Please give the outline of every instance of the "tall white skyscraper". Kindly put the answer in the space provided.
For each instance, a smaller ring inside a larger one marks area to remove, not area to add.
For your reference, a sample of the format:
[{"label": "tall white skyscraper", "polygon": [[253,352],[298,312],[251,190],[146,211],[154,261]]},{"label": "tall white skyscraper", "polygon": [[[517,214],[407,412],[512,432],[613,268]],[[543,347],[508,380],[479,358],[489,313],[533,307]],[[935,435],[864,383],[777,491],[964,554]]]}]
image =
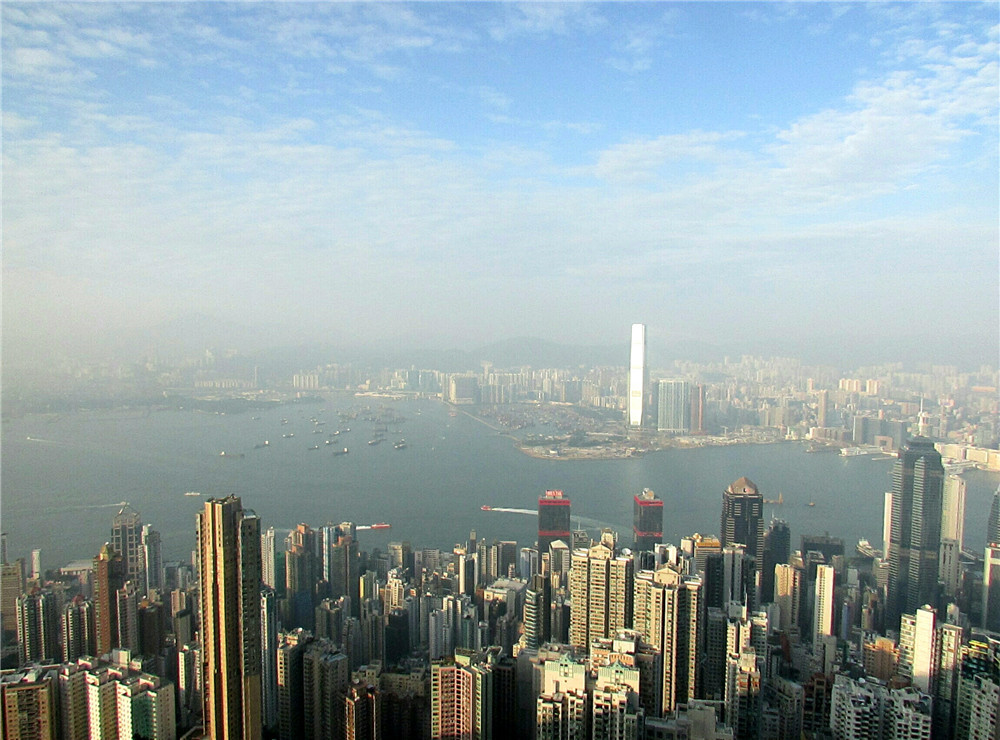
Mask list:
[{"label": "tall white skyscraper", "polygon": [[833,636],[834,616],[834,586],[835,572],[833,566],[819,565],[816,574],[813,632],[814,642],[825,636]]},{"label": "tall white skyscraper", "polygon": [[628,420],[629,426],[633,428],[641,428],[646,422],[646,396],[648,392],[648,370],[646,364],[646,328],[644,324],[633,324],[631,330],[631,344],[629,377]]}]

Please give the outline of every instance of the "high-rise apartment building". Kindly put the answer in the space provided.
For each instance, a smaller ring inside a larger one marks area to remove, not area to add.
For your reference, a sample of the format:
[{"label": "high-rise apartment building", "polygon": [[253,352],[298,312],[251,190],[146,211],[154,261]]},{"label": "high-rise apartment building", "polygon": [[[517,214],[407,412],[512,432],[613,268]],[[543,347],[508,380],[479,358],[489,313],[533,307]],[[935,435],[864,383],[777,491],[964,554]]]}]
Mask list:
[{"label": "high-rise apartment building", "polygon": [[198,556],[200,571],[201,625],[204,673],[203,686],[203,720],[206,731],[217,740],[261,737],[262,713],[260,597],[261,580],[260,521],[256,515],[243,509],[240,497],[232,496],[206,501],[197,521]]},{"label": "high-rise apartment building", "polygon": [[473,740],[473,674],[463,666],[434,662],[431,667],[431,740]]},{"label": "high-rise apartment building", "polygon": [[763,496],[752,481],[745,477],[741,477],[730,485],[723,493],[723,503],[721,521],[721,543],[723,547],[740,543],[745,546],[747,556],[754,560],[757,572],[762,571],[763,547]]},{"label": "high-rise apartment building", "polygon": [[656,422],[658,431],[678,434],[688,432],[690,428],[691,411],[690,406],[690,389],[688,381],[681,379],[660,379],[657,385],[657,417]]},{"label": "high-rise apartment building", "polygon": [[637,551],[644,551],[653,550],[657,544],[661,544],[663,533],[663,501],[657,497],[653,491],[647,488],[634,496],[633,517],[634,547]]},{"label": "high-rise apartment building", "polygon": [[574,551],[569,576],[569,588],[572,605],[571,609],[569,643],[578,649],[586,651],[594,639],[612,637],[620,630],[630,627],[632,623],[633,578],[633,561],[631,557],[620,555],[616,552],[613,532],[605,530],[599,543],[587,550],[581,549]]},{"label": "high-rise apartment building", "polygon": [[701,637],[700,602],[701,581],[698,577],[685,576],[666,566],[655,571],[642,571],[636,575],[633,601],[634,627],[661,656],[660,666],[661,672],[657,684],[660,690],[654,706],[645,708],[648,714],[658,716],[674,711],[677,705],[694,699]]},{"label": "high-rise apartment building", "polygon": [[628,425],[632,428],[640,428],[649,424],[646,418],[648,402],[647,397],[649,390],[649,375],[646,363],[646,328],[644,324],[633,324],[631,328],[630,362],[628,390]]},{"label": "high-rise apartment building", "polygon": [[816,572],[812,635],[814,643],[818,643],[821,637],[834,635],[834,582],[835,578],[834,567],[827,565],[818,565]]},{"label": "high-rise apartment building", "polygon": [[19,656],[21,665],[29,662],[40,663],[52,662],[58,658],[58,615],[55,595],[51,592],[35,590],[31,593],[22,594],[17,600],[17,625]]},{"label": "high-rise apartment building", "polygon": [[887,608],[887,628],[895,628],[902,613],[912,613],[925,603],[936,603],[940,550],[944,469],[938,452],[930,439],[915,437],[902,447],[894,464],[889,545],[888,551],[889,573]]},{"label": "high-rise apartment building", "polygon": [[569,498],[565,496],[562,490],[547,490],[543,496],[538,499],[538,546],[540,557],[548,553],[550,544],[558,539],[569,544],[571,538],[571,503]]}]

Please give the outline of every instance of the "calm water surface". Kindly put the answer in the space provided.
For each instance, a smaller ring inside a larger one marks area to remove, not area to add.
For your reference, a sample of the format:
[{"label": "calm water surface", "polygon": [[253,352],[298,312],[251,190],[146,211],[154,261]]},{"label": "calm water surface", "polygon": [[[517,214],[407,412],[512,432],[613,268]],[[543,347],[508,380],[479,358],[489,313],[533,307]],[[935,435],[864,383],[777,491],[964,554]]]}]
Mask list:
[{"label": "calm water surface", "polygon": [[[514,539],[524,546],[535,540],[537,523],[534,516],[480,511],[483,504],[533,509],[541,491],[561,487],[573,501],[574,523],[596,532],[602,525],[616,528],[624,543],[631,540],[632,495],[647,486],[665,500],[665,540],[674,541],[693,532],[718,533],[722,490],[741,475],[752,479],[768,499],[783,496],[784,506],[766,506],[767,517],[774,513],[790,522],[794,544],[802,533],[830,533],[852,543],[862,536],[879,545],[884,491],[890,487],[891,460],[808,453],[797,443],[662,451],[631,460],[565,461],[532,459],[514,449],[510,440],[465,414],[451,416],[447,407],[431,400],[390,402],[345,396],[325,403],[293,404],[247,414],[219,415],[187,411],[91,412],[10,420],[3,423],[0,513],[12,557],[25,556],[39,546],[46,569],[93,556],[110,536],[110,523],[119,501],[129,501],[162,535],[165,560],[188,560],[194,543],[194,517],[204,498],[235,493],[261,516],[263,526],[287,529],[302,521],[317,526],[329,521],[390,522],[393,529],[360,534],[363,548],[384,547],[389,540],[409,540],[416,546],[449,548],[475,529],[480,537]],[[967,474],[966,544],[979,550],[985,538],[985,521],[1000,475],[973,471]],[[377,425],[361,418],[340,423],[336,410],[382,403],[406,420],[388,426],[385,443],[369,445]],[[325,445],[327,434],[348,424],[352,428]],[[331,449],[347,446],[350,454],[334,456]],[[393,443],[404,437],[406,449],[394,449]],[[201,498],[183,495],[190,490],[203,493]],[[221,458],[220,451],[244,455]],[[268,448],[254,449],[268,439]]]}]

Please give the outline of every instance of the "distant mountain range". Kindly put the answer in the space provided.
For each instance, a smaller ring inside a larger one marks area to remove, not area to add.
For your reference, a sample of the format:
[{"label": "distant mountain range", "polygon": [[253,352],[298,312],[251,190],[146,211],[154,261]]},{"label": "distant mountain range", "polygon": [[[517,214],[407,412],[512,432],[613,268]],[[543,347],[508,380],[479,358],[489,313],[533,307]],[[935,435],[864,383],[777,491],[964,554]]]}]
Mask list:
[{"label": "distant mountain range", "polygon": [[[536,337],[514,337],[471,348],[429,348],[417,346],[418,338],[407,342],[378,339],[366,346],[348,342],[316,341],[278,326],[253,326],[217,320],[204,314],[192,313],[143,330],[108,334],[93,343],[67,343],[55,348],[4,341],[5,365],[18,365],[22,357],[38,360],[57,349],[64,355],[91,361],[115,360],[129,362],[152,356],[169,362],[203,355],[208,348],[218,352],[233,350],[272,373],[290,373],[331,363],[360,365],[373,368],[402,367],[458,372],[479,370],[486,361],[498,368],[539,367],[565,368],[628,365],[628,327],[623,327],[621,343],[575,345]],[[915,370],[931,364],[955,365],[963,369],[978,369],[981,364],[997,365],[999,339],[995,330],[981,335],[968,334],[941,336],[912,335],[881,338],[842,336],[756,340],[749,338],[720,344],[684,338],[665,342],[649,338],[648,361],[652,369],[669,369],[675,360],[703,363],[722,361],[726,356],[735,359],[745,354],[766,357],[779,356],[799,358],[805,364],[829,366],[845,370],[888,362],[901,362]]]}]

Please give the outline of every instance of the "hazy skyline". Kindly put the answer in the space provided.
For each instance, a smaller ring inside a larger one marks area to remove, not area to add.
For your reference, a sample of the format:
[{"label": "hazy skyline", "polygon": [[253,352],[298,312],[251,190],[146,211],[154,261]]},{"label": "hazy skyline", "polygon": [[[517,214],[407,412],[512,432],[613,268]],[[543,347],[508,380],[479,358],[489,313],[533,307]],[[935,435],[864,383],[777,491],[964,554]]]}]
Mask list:
[{"label": "hazy skyline", "polygon": [[50,352],[198,313],[224,325],[260,326],[283,341],[382,342],[466,347],[521,335],[579,344],[626,343],[630,323],[647,323],[651,344],[696,338],[717,344],[857,336],[860,343],[898,335],[934,337],[940,362],[943,334],[981,335],[986,359],[995,358],[998,316],[998,23],[996,3],[806,4],[640,3],[448,4],[163,3],[113,4],[3,3],[3,327],[5,350],[33,341]]}]

